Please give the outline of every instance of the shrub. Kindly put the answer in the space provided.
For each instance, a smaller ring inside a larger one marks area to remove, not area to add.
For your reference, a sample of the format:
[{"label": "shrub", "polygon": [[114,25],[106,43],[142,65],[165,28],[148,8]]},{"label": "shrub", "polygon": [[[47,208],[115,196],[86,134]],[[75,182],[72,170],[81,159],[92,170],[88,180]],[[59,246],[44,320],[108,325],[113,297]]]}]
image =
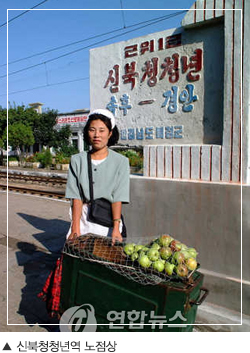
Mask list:
[{"label": "shrub", "polygon": [[58,153],[57,155],[56,153],[55,159],[56,163],[63,164],[69,164],[70,160],[70,157],[66,156],[62,153]]},{"label": "shrub", "polygon": [[76,146],[71,145],[69,146],[63,146],[58,149],[57,150],[57,154],[63,155],[65,157],[70,157],[74,154],[80,153],[79,152],[78,148],[74,147]]},{"label": "shrub", "polygon": [[19,158],[16,156],[10,156],[9,158],[8,156],[8,161],[19,161]]},{"label": "shrub", "polygon": [[46,149],[41,152],[36,154],[36,157],[37,161],[41,163],[43,167],[47,167],[51,165],[52,163],[52,159],[53,157],[49,149]]},{"label": "shrub", "polygon": [[135,167],[139,169],[141,169],[143,166],[143,160],[142,153],[134,150],[126,150],[122,151],[117,151],[120,153],[125,156],[129,159],[129,162],[131,167]]},{"label": "shrub", "polygon": [[36,154],[27,156],[25,159],[26,162],[37,162],[38,161],[37,158],[37,152]]}]

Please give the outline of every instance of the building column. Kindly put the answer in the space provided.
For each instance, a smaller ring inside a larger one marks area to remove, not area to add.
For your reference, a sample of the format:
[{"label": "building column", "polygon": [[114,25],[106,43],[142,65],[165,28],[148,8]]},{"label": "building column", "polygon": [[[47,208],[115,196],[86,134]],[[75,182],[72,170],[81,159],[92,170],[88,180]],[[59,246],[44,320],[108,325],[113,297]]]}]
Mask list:
[{"label": "building column", "polygon": [[83,135],[82,131],[78,131],[78,148],[79,152],[82,152],[84,150],[83,139]]}]

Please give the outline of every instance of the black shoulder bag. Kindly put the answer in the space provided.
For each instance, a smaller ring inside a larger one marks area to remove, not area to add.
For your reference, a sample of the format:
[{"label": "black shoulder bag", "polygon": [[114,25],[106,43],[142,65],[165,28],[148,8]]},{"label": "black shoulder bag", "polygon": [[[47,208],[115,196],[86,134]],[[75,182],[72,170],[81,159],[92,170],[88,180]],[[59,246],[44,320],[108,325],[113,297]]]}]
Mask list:
[{"label": "black shoulder bag", "polygon": [[91,156],[89,152],[87,153],[88,165],[89,186],[90,194],[90,202],[89,213],[88,218],[89,216],[89,221],[95,223],[108,227],[113,227],[113,223],[112,208],[111,204],[107,199],[103,198],[99,198],[94,200],[93,185],[92,169],[91,160]]}]

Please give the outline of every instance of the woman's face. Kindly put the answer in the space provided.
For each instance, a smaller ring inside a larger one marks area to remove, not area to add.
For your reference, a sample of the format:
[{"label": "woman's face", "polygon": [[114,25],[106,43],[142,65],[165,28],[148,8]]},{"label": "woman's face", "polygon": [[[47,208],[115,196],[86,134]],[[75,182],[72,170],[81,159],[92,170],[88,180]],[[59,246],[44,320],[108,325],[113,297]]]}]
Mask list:
[{"label": "woman's face", "polygon": [[99,120],[95,120],[91,121],[88,132],[90,143],[94,150],[99,150],[107,146],[110,136],[111,138],[112,132],[110,132],[108,128],[102,120],[98,119]]}]

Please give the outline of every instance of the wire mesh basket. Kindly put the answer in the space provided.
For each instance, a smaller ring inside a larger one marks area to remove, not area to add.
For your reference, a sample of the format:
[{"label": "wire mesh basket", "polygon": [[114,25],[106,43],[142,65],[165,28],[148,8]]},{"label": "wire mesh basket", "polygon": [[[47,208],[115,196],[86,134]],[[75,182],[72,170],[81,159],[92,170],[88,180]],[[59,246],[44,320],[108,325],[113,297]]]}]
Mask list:
[{"label": "wire mesh basket", "polygon": [[162,273],[152,268],[143,268],[136,259],[134,260],[124,252],[124,247],[127,243],[117,243],[112,246],[112,239],[108,237],[105,237],[93,234],[87,234],[78,237],[73,240],[67,240],[64,246],[63,253],[84,260],[99,263],[120,274],[130,279],[143,285],[155,285],[164,282],[175,281],[180,281],[185,283],[192,284],[192,275],[194,271],[190,271],[186,277],[184,278],[177,275],[173,275],[169,276],[166,272]]}]

